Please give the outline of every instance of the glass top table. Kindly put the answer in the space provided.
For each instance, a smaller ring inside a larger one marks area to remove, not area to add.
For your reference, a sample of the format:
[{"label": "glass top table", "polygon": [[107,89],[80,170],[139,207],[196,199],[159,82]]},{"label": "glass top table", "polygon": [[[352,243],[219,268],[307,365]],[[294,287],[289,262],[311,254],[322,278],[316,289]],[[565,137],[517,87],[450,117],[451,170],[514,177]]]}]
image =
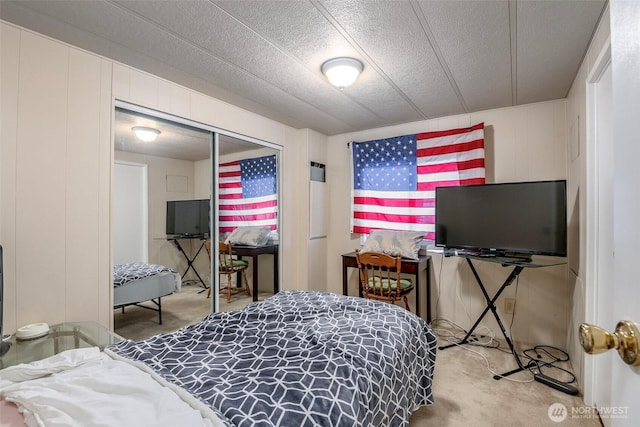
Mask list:
[{"label": "glass top table", "polygon": [[79,348],[98,347],[102,350],[108,345],[122,341],[125,339],[94,322],[69,322],[51,326],[48,334],[38,338],[27,340],[17,340],[15,336],[5,343],[11,344],[8,352],[0,357],[0,369],[23,363],[28,363],[46,358],[67,350]]}]

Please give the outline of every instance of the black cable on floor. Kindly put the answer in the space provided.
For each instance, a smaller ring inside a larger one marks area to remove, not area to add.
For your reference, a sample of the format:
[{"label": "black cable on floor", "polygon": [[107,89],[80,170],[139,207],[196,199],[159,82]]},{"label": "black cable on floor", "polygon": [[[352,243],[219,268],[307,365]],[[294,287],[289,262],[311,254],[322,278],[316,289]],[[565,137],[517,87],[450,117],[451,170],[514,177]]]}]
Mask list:
[{"label": "black cable on floor", "polygon": [[[524,356],[536,364],[536,369],[545,376],[553,378],[560,382],[567,384],[575,383],[576,379],[575,375],[570,371],[557,365],[560,363],[569,361],[569,356],[567,352],[553,346],[545,345],[539,345],[532,348],[527,349],[523,351]],[[555,377],[558,375],[563,376],[568,376],[568,380],[562,380]]]}]

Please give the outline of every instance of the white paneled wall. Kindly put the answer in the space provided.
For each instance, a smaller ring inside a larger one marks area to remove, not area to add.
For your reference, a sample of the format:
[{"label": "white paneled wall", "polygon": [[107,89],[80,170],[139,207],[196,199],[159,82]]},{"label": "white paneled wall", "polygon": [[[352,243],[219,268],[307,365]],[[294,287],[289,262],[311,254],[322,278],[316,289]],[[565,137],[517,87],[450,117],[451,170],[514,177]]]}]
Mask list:
[{"label": "white paneled wall", "polygon": [[212,193],[211,184],[211,159],[206,159],[194,162],[194,199],[205,199],[210,198]]},{"label": "white paneled wall", "polygon": [[327,265],[327,258],[330,251],[327,237],[333,230],[329,222],[329,213],[331,209],[331,203],[329,191],[329,185],[325,182],[310,182],[310,161],[326,164],[328,160],[328,147],[325,136],[307,129],[308,139],[308,156],[305,162],[307,190],[307,201],[309,208],[307,232],[309,257],[307,276],[308,276],[308,289],[323,291],[329,291]]},{"label": "white paneled wall", "polygon": [[[341,293],[341,254],[352,251],[359,245],[358,236],[349,234],[350,198],[350,175],[348,141],[363,141],[427,131],[469,126],[481,122],[485,123],[487,182],[505,182],[566,179],[566,137],[565,100],[559,100],[516,107],[492,110],[329,137],[327,174],[332,208],[329,221],[332,227],[328,244],[328,290]],[[567,266],[524,270],[519,279],[515,319],[512,330],[515,340],[526,343],[555,345],[564,348],[571,300],[567,282]],[[466,328],[470,327],[485,307],[484,299],[468,266],[459,258],[443,258],[439,255],[433,255],[431,265],[432,314],[455,322]],[[511,271],[489,263],[477,264],[479,274],[490,293],[494,293]],[[357,295],[357,278],[355,270],[350,270],[349,286],[351,295]],[[516,286],[511,286],[498,301],[498,308],[501,312],[503,297],[514,297]],[[486,316],[484,324],[501,334],[492,316]]]},{"label": "white paneled wall", "polygon": [[15,251],[17,236],[16,227],[16,190],[17,166],[15,161],[17,154],[17,123],[18,117],[17,104],[19,84],[20,31],[12,27],[0,25],[0,120],[0,242],[3,246],[3,277],[4,281],[3,304],[3,333],[10,333],[16,329],[17,305],[17,289],[15,285],[16,277],[16,255]]},{"label": "white paneled wall", "polygon": [[23,324],[44,321],[50,323],[79,320],[91,320],[112,327],[111,182],[113,159],[112,124],[116,99],[165,112],[284,146],[281,159],[284,177],[282,197],[280,253],[289,266],[281,275],[282,287],[304,289],[307,285],[307,204],[296,203],[295,197],[307,191],[307,171],[299,168],[300,147],[305,145],[305,133],[177,85],[15,26],[0,21],[1,41],[2,133],[0,181],[2,204],[0,212],[0,241],[4,247],[5,283],[5,332],[10,333]]},{"label": "white paneled wall", "polygon": [[3,99],[2,118],[3,128],[2,151],[2,202],[3,208],[1,237],[7,259],[5,283],[7,298],[5,306],[7,332],[11,332],[20,325],[42,321],[53,323],[64,321],[93,320],[108,325],[111,316],[110,299],[110,236],[108,227],[111,153],[110,142],[111,98],[102,88],[111,81],[111,66],[99,57],[77,50],[43,37],[2,24],[2,87]]}]

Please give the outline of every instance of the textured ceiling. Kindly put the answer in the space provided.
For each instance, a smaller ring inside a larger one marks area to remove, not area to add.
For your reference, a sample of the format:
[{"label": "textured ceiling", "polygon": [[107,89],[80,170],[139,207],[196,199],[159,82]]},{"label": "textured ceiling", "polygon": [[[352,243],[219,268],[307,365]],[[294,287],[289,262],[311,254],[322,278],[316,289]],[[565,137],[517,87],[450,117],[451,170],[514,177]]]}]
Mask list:
[{"label": "textured ceiling", "polygon": [[[4,20],[97,53],[298,128],[310,128],[329,135],[482,110],[563,98],[567,95],[606,2],[602,1],[316,1],[208,1],[204,0],[160,1],[63,1],[1,1],[0,17]],[[337,56],[351,56],[363,61],[365,69],[355,84],[342,91],[331,86],[320,72],[322,62]]]}]

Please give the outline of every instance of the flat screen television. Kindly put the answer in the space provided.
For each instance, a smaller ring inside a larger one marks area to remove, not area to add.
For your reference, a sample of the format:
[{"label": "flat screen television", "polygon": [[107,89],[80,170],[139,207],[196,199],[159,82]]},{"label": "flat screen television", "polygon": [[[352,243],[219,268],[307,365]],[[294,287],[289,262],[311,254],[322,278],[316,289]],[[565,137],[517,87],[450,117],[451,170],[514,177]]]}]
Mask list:
[{"label": "flat screen television", "polygon": [[448,249],[457,249],[488,256],[522,256],[526,258],[531,255],[566,256],[567,252],[566,193],[566,181],[562,180],[490,184],[436,188],[435,227],[436,245]]},{"label": "flat screen television", "polygon": [[210,234],[209,225],[209,199],[202,199],[200,200],[191,200],[167,201],[166,228],[166,235],[197,236],[204,236]]}]

